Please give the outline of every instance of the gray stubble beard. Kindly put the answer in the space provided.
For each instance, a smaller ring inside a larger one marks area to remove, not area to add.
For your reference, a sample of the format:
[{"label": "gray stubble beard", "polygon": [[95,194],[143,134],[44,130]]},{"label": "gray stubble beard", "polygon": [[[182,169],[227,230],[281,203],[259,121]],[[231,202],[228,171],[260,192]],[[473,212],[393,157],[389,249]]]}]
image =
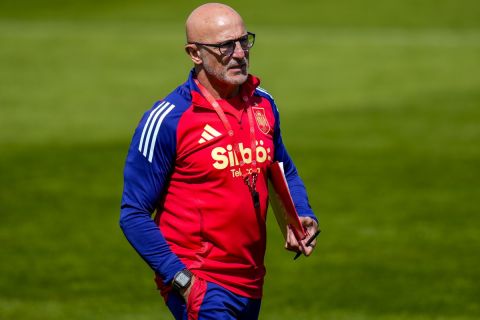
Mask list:
[{"label": "gray stubble beard", "polygon": [[[211,68],[209,64],[204,62],[203,67],[206,73],[215,77],[219,81],[227,84],[232,85],[238,86],[243,84],[247,80],[248,74],[249,61],[247,57],[245,57],[245,62],[247,66],[247,72],[241,79],[237,80],[230,79],[227,75],[228,67],[228,65],[224,66],[222,70],[214,70],[214,68]],[[206,57],[201,57],[204,58]]]}]

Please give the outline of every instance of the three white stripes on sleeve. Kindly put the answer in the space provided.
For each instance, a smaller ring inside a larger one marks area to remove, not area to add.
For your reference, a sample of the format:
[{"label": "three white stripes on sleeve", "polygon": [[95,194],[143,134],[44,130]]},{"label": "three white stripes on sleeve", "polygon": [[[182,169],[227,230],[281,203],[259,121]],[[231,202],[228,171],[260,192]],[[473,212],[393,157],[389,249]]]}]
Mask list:
[{"label": "three white stripes on sleeve", "polygon": [[144,126],[141,136],[138,150],[147,158],[149,162],[152,162],[157,136],[162,123],[165,118],[171,111],[176,106],[168,102],[164,101],[155,108],[150,114]]}]

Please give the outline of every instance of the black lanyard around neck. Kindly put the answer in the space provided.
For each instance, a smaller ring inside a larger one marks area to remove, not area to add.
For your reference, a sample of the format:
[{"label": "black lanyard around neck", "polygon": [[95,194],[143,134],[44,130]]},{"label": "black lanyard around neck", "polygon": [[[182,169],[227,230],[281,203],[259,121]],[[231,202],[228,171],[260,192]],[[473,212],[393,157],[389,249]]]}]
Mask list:
[{"label": "black lanyard around neck", "polygon": [[[247,96],[243,96],[243,100],[247,105],[246,111],[248,116],[251,147],[251,167],[249,173],[246,169],[242,170],[242,177],[246,185],[247,185],[252,196],[253,203],[255,208],[259,208],[259,195],[256,189],[256,183],[258,175],[257,171],[256,152],[256,140],[252,109],[248,102],[249,100]],[[219,104],[207,89],[201,85],[197,79],[195,81],[202,94],[214,109],[226,129],[228,134],[231,139],[235,156],[234,158],[238,160],[241,170],[245,163],[245,162],[240,149],[238,141],[235,137],[235,133],[232,128],[223,110]]]}]

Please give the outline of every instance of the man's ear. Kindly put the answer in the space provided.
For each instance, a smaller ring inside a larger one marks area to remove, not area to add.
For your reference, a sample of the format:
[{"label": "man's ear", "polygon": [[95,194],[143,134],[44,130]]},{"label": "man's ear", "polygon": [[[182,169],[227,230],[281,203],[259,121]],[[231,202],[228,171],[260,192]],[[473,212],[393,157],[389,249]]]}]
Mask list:
[{"label": "man's ear", "polygon": [[188,44],[185,46],[185,50],[193,62],[194,64],[199,65],[203,63],[203,59],[201,58],[199,49],[198,48],[195,44]]}]

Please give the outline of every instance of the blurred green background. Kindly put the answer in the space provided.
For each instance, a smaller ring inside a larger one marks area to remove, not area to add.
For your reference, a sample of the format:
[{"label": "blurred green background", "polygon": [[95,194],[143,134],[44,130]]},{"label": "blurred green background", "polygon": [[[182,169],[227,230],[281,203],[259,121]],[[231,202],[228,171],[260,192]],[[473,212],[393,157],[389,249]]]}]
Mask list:
[{"label": "blurred green background", "polygon": [[[284,140],[305,182],[323,230],[314,256],[292,262],[292,254],[284,251],[279,230],[270,216],[265,293],[260,319],[414,319],[480,319],[480,2],[473,0],[414,0],[258,1],[227,1],[243,15],[249,29],[257,33],[257,42],[251,54],[251,72],[263,78],[262,86],[274,94],[281,113]],[[123,164],[132,134],[143,112],[186,79],[191,64],[183,51],[183,22],[198,1],[173,1],[16,1],[2,0],[0,10],[0,319],[171,319],[152,281],[153,274],[125,240],[118,226]]]}]

